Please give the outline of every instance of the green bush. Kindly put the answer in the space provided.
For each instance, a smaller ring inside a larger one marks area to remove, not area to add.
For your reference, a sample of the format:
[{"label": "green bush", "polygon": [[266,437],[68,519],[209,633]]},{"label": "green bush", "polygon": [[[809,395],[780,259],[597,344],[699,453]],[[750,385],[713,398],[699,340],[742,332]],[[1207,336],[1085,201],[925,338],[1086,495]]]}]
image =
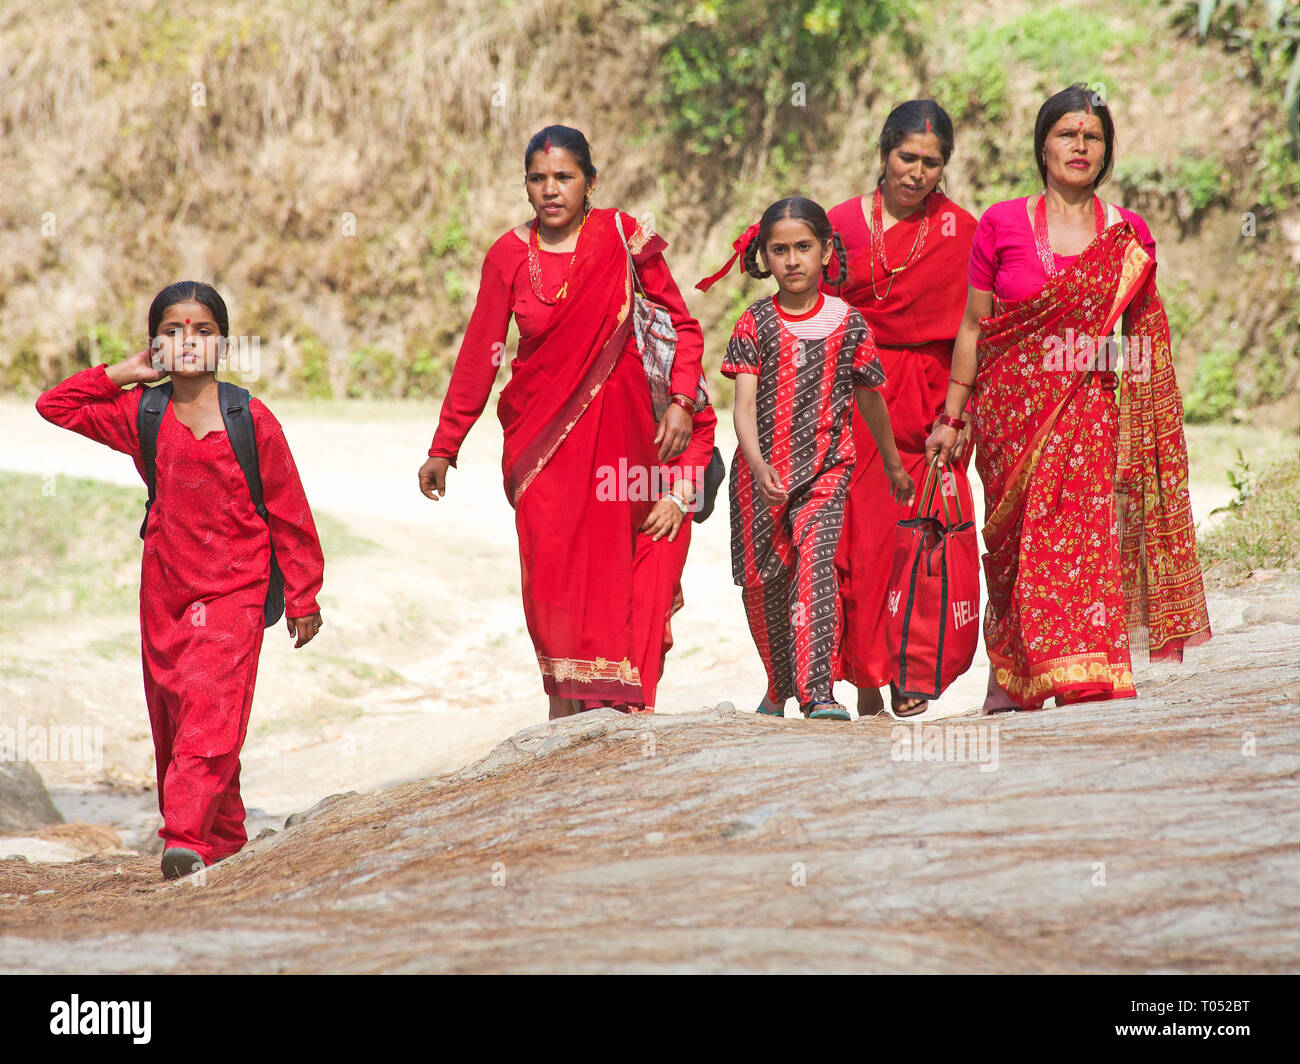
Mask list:
[{"label": "green bush", "polygon": [[1184,400],[1185,419],[1189,422],[1202,422],[1216,420],[1225,416],[1237,405],[1237,369],[1241,352],[1222,343],[1217,343],[1200,355],[1191,386]]}]

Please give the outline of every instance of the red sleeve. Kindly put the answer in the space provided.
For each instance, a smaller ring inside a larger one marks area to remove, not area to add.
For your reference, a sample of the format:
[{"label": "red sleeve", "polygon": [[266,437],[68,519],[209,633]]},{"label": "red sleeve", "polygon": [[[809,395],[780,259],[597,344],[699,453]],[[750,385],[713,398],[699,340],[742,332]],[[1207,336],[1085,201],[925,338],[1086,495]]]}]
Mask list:
[{"label": "red sleeve", "polygon": [[503,361],[511,313],[511,287],[494,254],[495,246],[484,259],[477,301],[456,359],[447,393],[442,404],[439,421],[429,452],[430,456],[449,458],[453,467],[464,439],[485,408],[498,370]]},{"label": "red sleeve", "polygon": [[288,618],[304,617],[319,611],[317,596],[323,583],[323,555],[317,531],[296,466],[279,422],[264,404],[255,398],[250,400],[250,413],[253,419],[268,522],[276,559],[284,576],[285,612]]},{"label": "red sleeve", "polygon": [[971,246],[968,274],[968,281],[971,286],[981,291],[991,292],[994,288],[994,281],[998,269],[996,223],[993,207],[984,213],[977,225]]},{"label": "red sleeve", "polygon": [[748,308],[737,321],[725,352],[721,370],[723,375],[733,379],[740,373],[759,374],[761,366],[757,340],[756,326],[752,315]]},{"label": "red sleeve", "polygon": [[135,458],[139,469],[140,448],[136,419],[141,385],[125,391],[108,379],[106,363],[79,372],[42,394],[36,402],[36,410],[47,421],[73,431]]},{"label": "red sleeve", "polygon": [[[701,328],[697,320],[691,315],[660,250],[633,255],[637,275],[648,300],[666,307],[677,333],[677,342],[670,385],[671,392],[695,399],[702,372],[703,341]],[[629,215],[623,214],[624,232],[632,233],[628,226],[637,226],[636,220]]]}]

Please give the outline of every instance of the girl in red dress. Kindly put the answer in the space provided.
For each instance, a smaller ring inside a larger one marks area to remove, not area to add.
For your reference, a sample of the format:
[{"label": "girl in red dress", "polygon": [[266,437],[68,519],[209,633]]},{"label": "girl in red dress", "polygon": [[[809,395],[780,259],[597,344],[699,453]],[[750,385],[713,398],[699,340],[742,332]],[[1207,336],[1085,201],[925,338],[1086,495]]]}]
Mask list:
[{"label": "girl in red dress", "polygon": [[[834,253],[844,269],[844,251],[823,209],[811,200],[799,196],[774,203],[736,245],[751,276],[776,278],[779,294],[756,301],[737,320],[721,370],[737,382],[734,415],[739,448],[732,465],[731,498],[733,577],[742,588],[748,621],[768,676],[768,688],[758,712],[783,717],[785,700],[796,695],[805,717],[848,721],[848,713],[832,694],[832,661],[841,632],[834,560],[840,537],[845,497],[856,457],[851,420],[854,399],[884,458],[883,470],[897,499],[911,500],[916,489],[901,464],[879,388],[886,383],[869,328],[858,312],[840,299],[818,291]],[[720,274],[700,283],[707,288]]]},{"label": "girl in red dress", "polygon": [[[879,139],[881,173],[875,189],[832,207],[827,216],[844,241],[848,264],[847,277],[836,277],[837,293],[860,312],[873,332],[888,384],[881,388],[904,467],[920,490],[926,468],[925,441],[948,396],[953,344],[965,307],[967,264],[976,220],[937,189],[953,147],[953,128],[948,114],[933,100],[912,100],[898,106],[887,117]],[[836,675],[858,687],[858,716],[873,715],[884,708],[880,688],[891,686],[891,709],[899,718],[919,714],[928,707],[926,700],[900,697],[891,685],[898,666],[888,646],[886,605],[888,586],[878,575],[891,569],[896,524],[910,513],[894,501],[878,468],[882,460],[863,419],[853,418],[858,457],[845,507],[844,528],[836,561],[844,607],[845,632],[836,661]],[[973,502],[965,467],[970,453],[959,445],[943,477],[942,491],[955,495],[963,514],[973,515]]]},{"label": "girl in red dress", "polygon": [[272,550],[283,574],[286,623],[297,648],[312,640],[323,624],[316,598],[322,585],[323,558],[312,516],[280,423],[257,398],[249,401],[267,518],[259,517],[225,428],[215,373],[228,336],[228,314],[221,296],[207,284],[179,281],[157,294],[149,311],[151,347],[120,363],[84,369],[42,395],[36,407],[44,418],[131,456],[147,481],[136,414],[145,386],[170,375],[173,394],[158,426],[155,498],[147,513],[141,573],[140,618],[145,692],[155,748],[159,807],[164,821],[162,870],[167,879],[190,873],[239,851],[247,840],[239,788],[239,754],[246,735],[261,645]]},{"label": "girl in red dress", "polygon": [[[627,214],[589,206],[597,175],[584,134],[569,127],[551,125],[534,136],[525,151],[525,187],[536,218],[500,236],[485,258],[477,301],[456,362],[427,460],[419,471],[420,490],[430,499],[441,499],[464,437],[482,413],[504,355],[512,315],[521,337],[496,409],[504,431],[503,470],[506,494],[516,514],[525,616],[554,718],[605,704],[631,710],[649,703],[641,674],[644,646],[665,636],[641,631],[637,604],[649,595],[640,582],[656,572],[642,561],[664,509],[634,489],[598,492],[611,470],[648,478],[652,470],[681,456],[692,436],[702,357],[702,331],[685,306],[662,255],[667,243]],[[649,384],[633,330],[631,258],[645,296],[668,309],[678,335],[669,407],[656,426]]]}]

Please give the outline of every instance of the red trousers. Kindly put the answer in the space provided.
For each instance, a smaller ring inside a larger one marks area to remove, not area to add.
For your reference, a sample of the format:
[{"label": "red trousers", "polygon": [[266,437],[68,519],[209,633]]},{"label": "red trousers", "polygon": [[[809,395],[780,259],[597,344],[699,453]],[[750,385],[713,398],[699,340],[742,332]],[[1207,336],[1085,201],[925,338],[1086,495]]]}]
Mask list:
[{"label": "red trousers", "polygon": [[[230,659],[231,671],[213,686],[194,684],[181,688],[161,686],[153,677],[146,648],[145,690],[155,749],[159,809],[165,823],[159,834],[167,848],[182,847],[195,851],[207,865],[238,852],[247,842],[244,807],[239,792],[240,753],[249,721],[263,632],[258,615],[253,625],[245,624],[241,646]],[[215,715],[221,717],[221,724],[211,728]],[[230,643],[218,634],[218,640],[228,647]]]}]

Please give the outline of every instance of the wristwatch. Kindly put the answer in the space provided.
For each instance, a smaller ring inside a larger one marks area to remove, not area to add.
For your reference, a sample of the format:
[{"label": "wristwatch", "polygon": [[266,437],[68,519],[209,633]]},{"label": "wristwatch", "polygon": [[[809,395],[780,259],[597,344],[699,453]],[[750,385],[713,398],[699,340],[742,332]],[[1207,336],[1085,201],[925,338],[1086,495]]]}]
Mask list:
[{"label": "wristwatch", "polygon": [[689,510],[689,504],[688,504],[673,492],[669,492],[666,497],[672,501],[679,509],[684,516]]}]

